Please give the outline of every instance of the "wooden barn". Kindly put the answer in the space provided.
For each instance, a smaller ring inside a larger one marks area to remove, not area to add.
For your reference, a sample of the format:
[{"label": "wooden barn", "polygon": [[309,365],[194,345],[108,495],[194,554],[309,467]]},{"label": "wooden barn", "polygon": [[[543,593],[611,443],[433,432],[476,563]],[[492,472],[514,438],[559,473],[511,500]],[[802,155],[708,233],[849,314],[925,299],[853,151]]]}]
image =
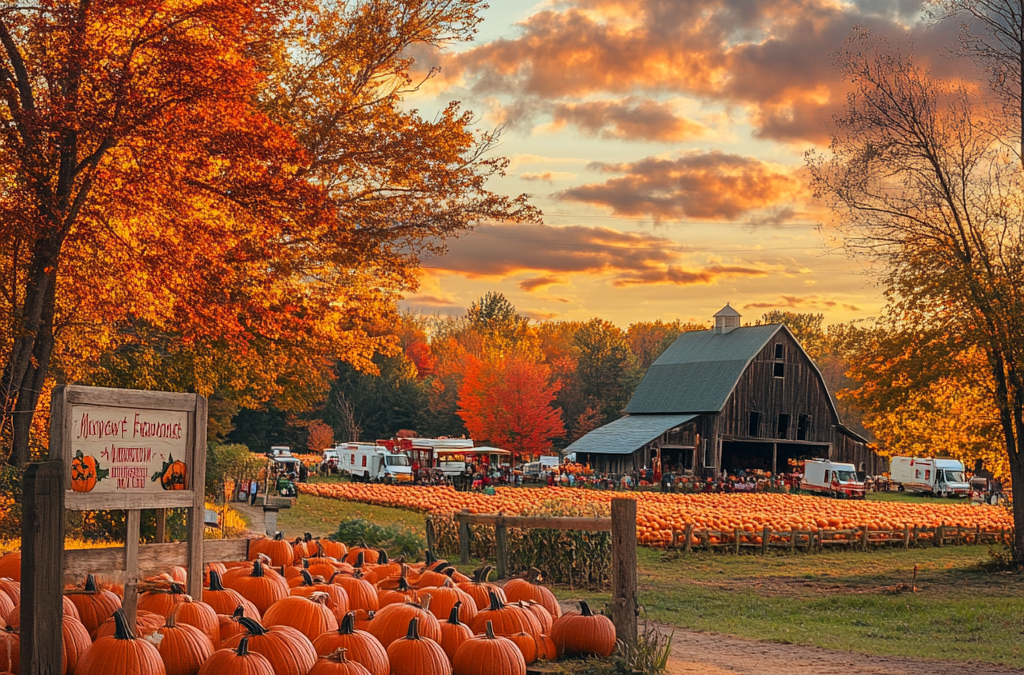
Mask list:
[{"label": "wooden barn", "polygon": [[790,459],[825,458],[851,463],[870,474],[882,473],[885,463],[868,446],[865,438],[844,427],[818,368],[785,325],[740,326],[740,314],[727,304],[715,317],[714,330],[683,333],[650,368],[626,408],[627,416],[594,430],[564,450],[599,472],[623,473],[661,464],[664,471],[690,471],[702,477],[753,469],[786,473]]}]

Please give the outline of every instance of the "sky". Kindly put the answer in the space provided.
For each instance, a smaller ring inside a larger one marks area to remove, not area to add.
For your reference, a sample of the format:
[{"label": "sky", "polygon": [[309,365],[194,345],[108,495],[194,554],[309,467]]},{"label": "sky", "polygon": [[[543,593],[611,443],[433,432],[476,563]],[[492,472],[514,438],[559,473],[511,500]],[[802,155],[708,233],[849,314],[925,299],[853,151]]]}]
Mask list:
[{"label": "sky", "polygon": [[623,327],[637,321],[674,320],[705,322],[728,301],[752,322],[773,309],[824,313],[828,323],[877,317],[883,304],[881,289],[861,262],[848,259],[837,246],[828,211],[810,194],[805,168],[805,152],[828,147],[826,122],[842,110],[848,88],[832,69],[830,56],[859,25],[905,46],[912,39],[917,54],[936,55],[956,28],[925,22],[917,0],[546,0],[538,3],[492,0],[474,42],[414,52],[418,71],[440,66],[440,72],[406,102],[428,118],[455,100],[476,113],[482,129],[504,125],[499,154],[511,160],[507,175],[488,186],[509,196],[527,192],[544,214],[542,224],[483,223],[450,244],[447,255],[424,259],[419,291],[408,294],[402,306],[424,313],[458,314],[489,290],[504,293],[524,315],[539,320],[607,319]]}]

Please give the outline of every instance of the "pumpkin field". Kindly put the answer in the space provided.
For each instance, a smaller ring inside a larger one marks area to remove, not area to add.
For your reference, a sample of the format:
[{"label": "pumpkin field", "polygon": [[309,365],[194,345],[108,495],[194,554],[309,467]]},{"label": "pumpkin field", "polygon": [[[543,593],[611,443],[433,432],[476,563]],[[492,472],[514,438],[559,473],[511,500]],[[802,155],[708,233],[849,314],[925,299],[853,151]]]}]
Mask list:
[{"label": "pumpkin field", "polygon": [[472,492],[459,492],[448,486],[394,486],[341,482],[302,484],[300,490],[307,494],[380,506],[392,506],[437,515],[448,515],[464,510],[474,513],[498,513],[518,515],[537,510],[550,503],[587,506],[607,515],[612,497],[633,496],[637,499],[637,538],[642,545],[664,547],[671,543],[673,535],[691,525],[697,530],[760,532],[765,528],[778,532],[860,529],[894,531],[907,527],[934,528],[941,525],[978,530],[983,533],[1001,532],[1013,527],[1009,511],[1001,507],[958,503],[852,501],[776,493],[754,494],[704,494],[686,495],[649,492],[625,493],[566,488],[517,489],[499,487],[493,496]]}]

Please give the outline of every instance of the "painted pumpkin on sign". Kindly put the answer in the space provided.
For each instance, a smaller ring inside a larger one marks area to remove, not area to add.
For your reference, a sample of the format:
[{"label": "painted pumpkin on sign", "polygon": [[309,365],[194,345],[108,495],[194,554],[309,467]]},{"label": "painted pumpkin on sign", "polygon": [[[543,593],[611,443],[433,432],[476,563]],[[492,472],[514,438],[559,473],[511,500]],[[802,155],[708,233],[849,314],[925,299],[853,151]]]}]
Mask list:
[{"label": "painted pumpkin on sign", "polygon": [[175,460],[169,455],[167,460],[163,465],[161,469],[152,476],[151,481],[160,481],[161,487],[165,490],[185,490],[187,487],[187,468],[185,463],[179,460]]},{"label": "painted pumpkin on sign", "polygon": [[110,470],[101,468],[94,456],[85,456],[82,451],[78,450],[72,460],[71,465],[71,486],[73,491],[80,492],[89,492],[94,489],[98,481],[108,477]]}]

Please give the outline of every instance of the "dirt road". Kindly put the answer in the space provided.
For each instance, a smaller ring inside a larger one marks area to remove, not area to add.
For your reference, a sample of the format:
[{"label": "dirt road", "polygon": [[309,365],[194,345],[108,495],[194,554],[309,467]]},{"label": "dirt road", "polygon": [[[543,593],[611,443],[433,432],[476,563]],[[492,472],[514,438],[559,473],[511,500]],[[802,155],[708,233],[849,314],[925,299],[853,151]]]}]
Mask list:
[{"label": "dirt road", "polygon": [[955,662],[866,655],[828,650],[812,647],[751,641],[732,637],[688,631],[683,629],[666,627],[670,631],[674,630],[672,657],[668,667],[670,675],[950,675],[1023,675],[1024,670],[972,662]]}]

